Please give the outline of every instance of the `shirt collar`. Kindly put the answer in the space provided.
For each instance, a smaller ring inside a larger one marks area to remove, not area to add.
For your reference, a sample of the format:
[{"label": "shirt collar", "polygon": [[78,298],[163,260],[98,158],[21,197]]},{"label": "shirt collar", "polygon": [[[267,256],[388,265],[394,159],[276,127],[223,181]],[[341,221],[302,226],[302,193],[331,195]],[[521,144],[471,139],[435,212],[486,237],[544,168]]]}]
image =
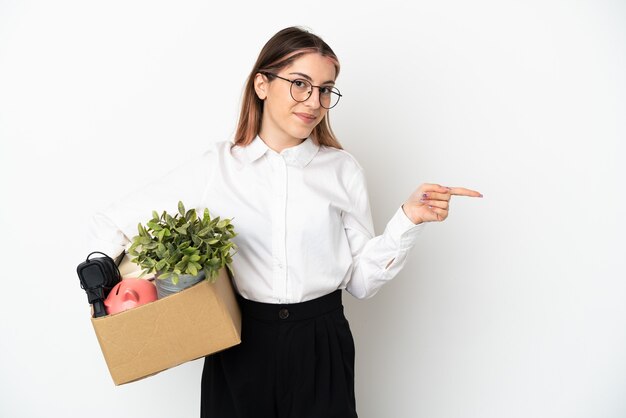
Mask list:
[{"label": "shirt collar", "polygon": [[[282,150],[280,153],[285,159],[289,163],[302,167],[306,166],[311,161],[318,151],[320,146],[314,142],[312,138],[309,135],[304,141],[297,145]],[[251,143],[245,147],[246,161],[249,164],[253,162],[262,156],[267,152],[278,154],[280,154],[273,150],[257,135]]]}]

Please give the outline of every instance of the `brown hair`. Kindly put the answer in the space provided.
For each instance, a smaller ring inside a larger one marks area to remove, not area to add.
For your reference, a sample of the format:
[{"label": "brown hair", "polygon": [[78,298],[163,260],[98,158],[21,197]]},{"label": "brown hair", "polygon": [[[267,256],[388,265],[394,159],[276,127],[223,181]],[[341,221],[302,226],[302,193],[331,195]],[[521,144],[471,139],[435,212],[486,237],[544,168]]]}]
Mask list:
[{"label": "brown hair", "polygon": [[[304,54],[315,52],[331,59],[335,66],[336,76],[339,75],[340,65],[337,57],[330,47],[318,36],[298,27],[288,27],[276,33],[263,47],[246,81],[243,94],[239,120],[234,140],[234,144],[246,146],[256,137],[260,130],[263,111],[263,102],[256,94],[254,87],[254,79],[256,74],[263,71],[276,72],[282,70]],[[332,131],[329,120],[329,111],[313,130],[311,136],[318,144],[343,149]]]}]

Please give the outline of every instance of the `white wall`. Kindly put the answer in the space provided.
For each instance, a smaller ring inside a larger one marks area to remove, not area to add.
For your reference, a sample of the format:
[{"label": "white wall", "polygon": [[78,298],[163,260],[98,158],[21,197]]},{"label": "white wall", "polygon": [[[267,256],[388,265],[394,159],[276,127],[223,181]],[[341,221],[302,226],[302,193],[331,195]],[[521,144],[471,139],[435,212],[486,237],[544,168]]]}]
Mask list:
[{"label": "white wall", "polygon": [[83,240],[86,224],[93,211],[185,156],[233,135],[243,82],[264,42],[282,27],[305,24],[331,44],[343,64],[338,84],[345,97],[331,115],[341,142],[366,168],[377,233],[381,232],[395,209],[422,181],[481,190],[485,199],[453,198],[449,219],[426,227],[404,270],[372,299],[360,302],[343,293],[357,346],[357,403],[361,417],[495,418],[508,417],[622,417],[626,415],[626,322],[624,165],[626,130],[626,5],[619,1],[386,1],[373,4],[323,1],[262,3],[119,1],[0,1],[0,226],[3,269],[0,297],[0,417],[64,416],[69,417],[199,416],[201,361],[189,363],[145,380],[120,387],[113,386],[88,317],[89,309],[74,268],[87,255]]}]

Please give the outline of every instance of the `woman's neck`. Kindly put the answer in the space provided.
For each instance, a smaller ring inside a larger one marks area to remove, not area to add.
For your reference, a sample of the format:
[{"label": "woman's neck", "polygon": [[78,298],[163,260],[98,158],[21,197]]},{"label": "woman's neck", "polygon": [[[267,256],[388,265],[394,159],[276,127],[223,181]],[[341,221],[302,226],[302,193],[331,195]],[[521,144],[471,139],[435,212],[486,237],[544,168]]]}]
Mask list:
[{"label": "woman's neck", "polygon": [[285,149],[301,144],[306,138],[304,139],[288,137],[289,136],[269,135],[264,132],[260,132],[259,136],[266,144],[270,148],[278,153]]}]

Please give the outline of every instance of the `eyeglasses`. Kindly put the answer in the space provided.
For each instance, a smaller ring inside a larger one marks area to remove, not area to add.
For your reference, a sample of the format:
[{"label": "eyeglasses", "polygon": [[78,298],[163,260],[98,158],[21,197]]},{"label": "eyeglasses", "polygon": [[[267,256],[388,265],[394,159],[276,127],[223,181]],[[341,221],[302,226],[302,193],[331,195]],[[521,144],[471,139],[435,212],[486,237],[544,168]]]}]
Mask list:
[{"label": "eyeglasses", "polygon": [[302,79],[291,80],[269,72],[259,72],[262,74],[279,78],[291,83],[290,92],[292,98],[298,102],[304,102],[310,98],[314,87],[317,87],[319,91],[319,98],[321,106],[326,109],[330,109],[336,106],[341,96],[342,96],[337,88],[333,86],[314,86],[309,81]]}]

